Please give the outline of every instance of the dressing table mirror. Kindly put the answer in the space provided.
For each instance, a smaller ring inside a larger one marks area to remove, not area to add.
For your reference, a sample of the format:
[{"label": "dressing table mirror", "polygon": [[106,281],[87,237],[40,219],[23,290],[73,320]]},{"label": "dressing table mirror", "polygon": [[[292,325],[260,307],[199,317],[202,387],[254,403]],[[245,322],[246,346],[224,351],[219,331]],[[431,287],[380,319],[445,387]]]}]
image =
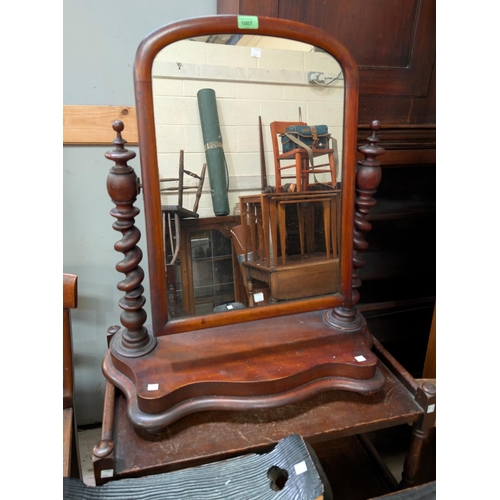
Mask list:
[{"label": "dressing table mirror", "polygon": [[[359,299],[357,269],[364,265],[360,253],[367,248],[363,235],[371,226],[363,219],[375,202],[373,196],[381,179],[376,121],[366,146],[358,149],[364,159],[357,160],[358,68],[345,47],[319,30],[297,22],[252,16],[217,16],[179,21],[158,29],[142,40],[135,57],[134,78],[141,167],[140,179],[127,163],[136,155],[125,148],[123,125],[115,121],[115,149],[105,155],[115,163],[108,177],[108,191],[115,206],[111,213],[117,220],[113,227],[124,235],[114,248],[125,256],[116,269],[126,276],[117,286],[123,291],[121,325],[110,329],[109,349],[103,361],[103,372],[109,382],[126,396],[128,417],[136,430],[155,434],[188,414],[208,410],[252,410],[284,406],[336,388],[369,396],[384,388],[385,378],[372,351],[372,338],[355,306]],[[139,234],[133,222],[139,211],[133,206],[138,195],[143,195],[150,286],[151,318],[145,318]],[[283,125],[300,127],[313,140],[283,129]],[[285,153],[286,141],[300,140]],[[169,192],[169,181],[177,181],[177,187]]]}]

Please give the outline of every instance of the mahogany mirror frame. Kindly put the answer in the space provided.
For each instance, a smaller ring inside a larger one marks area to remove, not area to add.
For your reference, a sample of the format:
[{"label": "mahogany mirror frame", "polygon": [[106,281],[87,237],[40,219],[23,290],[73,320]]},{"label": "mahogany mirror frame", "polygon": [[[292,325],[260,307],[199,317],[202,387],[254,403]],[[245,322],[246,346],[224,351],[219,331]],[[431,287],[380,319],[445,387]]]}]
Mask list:
[{"label": "mahogany mirror frame", "polygon": [[[217,326],[228,325],[304,312],[340,307],[350,309],[353,305],[352,289],[353,269],[354,202],[355,190],[359,79],[358,68],[349,51],[339,42],[319,29],[294,21],[264,17],[258,17],[258,29],[238,29],[238,16],[233,15],[203,17],[184,20],[167,25],[152,32],[140,43],[136,54],[134,68],[134,81],[143,193],[150,283],[151,318],[153,333],[156,337]],[[152,68],[156,55],[166,46],[186,38],[233,33],[287,38],[313,45],[324,50],[336,59],[343,71],[344,85],[344,105],[341,213],[340,292],[333,295],[268,305],[260,308],[250,308],[234,311],[169,320],[167,305],[167,286],[165,278],[165,263],[161,205],[152,84]]]}]

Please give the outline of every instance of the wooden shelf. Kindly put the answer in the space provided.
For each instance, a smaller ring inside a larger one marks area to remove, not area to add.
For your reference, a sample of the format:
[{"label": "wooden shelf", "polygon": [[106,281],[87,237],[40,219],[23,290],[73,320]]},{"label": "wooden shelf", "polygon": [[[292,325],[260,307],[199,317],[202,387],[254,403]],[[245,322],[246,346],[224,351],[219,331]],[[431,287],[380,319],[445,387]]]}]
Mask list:
[{"label": "wooden shelf", "polygon": [[366,220],[370,221],[379,220],[383,220],[404,219],[429,216],[435,216],[436,210],[436,204],[435,199],[415,198],[403,198],[399,199],[381,198],[377,198],[377,204],[372,208],[371,212],[367,215]]},{"label": "wooden shelf", "polygon": [[[315,444],[313,448],[328,479],[334,500],[364,500],[393,492],[397,486],[395,478],[388,476],[379,456],[375,455],[365,445],[361,436],[352,436],[327,442]],[[358,480],[362,477],[362,481]]]},{"label": "wooden shelf", "polygon": [[436,271],[427,267],[427,262],[422,261],[420,252],[409,249],[406,251],[391,251],[367,252],[362,254],[362,258],[366,261],[366,266],[359,270],[359,275],[362,281],[392,278],[404,276],[412,276],[424,274],[429,276]]},{"label": "wooden shelf", "polygon": [[197,263],[210,262],[217,261],[232,260],[232,256],[230,253],[229,255],[213,256],[196,258],[196,257],[192,259],[192,262],[199,262]]},{"label": "wooden shelf", "polygon": [[434,296],[430,297],[420,297],[412,299],[402,300],[396,300],[384,302],[357,304],[357,310],[362,313],[365,318],[374,317],[387,311],[397,312],[399,310],[406,310],[414,308],[427,307],[434,306],[436,298]]},{"label": "wooden shelf", "polygon": [[[335,455],[334,447],[338,444],[337,450],[347,450],[339,439],[405,424],[415,423],[424,412],[415,400],[416,382],[408,376],[400,366],[391,364],[391,356],[376,342],[372,350],[378,358],[379,369],[387,381],[381,391],[372,395],[365,395],[339,390],[325,392],[299,402],[278,408],[260,409],[256,407],[253,411],[204,411],[185,416],[154,436],[135,430],[128,416],[126,398],[109,383],[110,392],[106,391],[105,405],[114,404],[112,427],[113,452],[111,457],[94,463],[98,472],[103,468],[114,468],[114,479],[133,477],[177,470],[236,456],[243,453],[263,452],[289,434],[299,434],[315,449],[320,458],[328,460],[328,449]],[[384,479],[379,475],[375,482],[384,487]]]}]

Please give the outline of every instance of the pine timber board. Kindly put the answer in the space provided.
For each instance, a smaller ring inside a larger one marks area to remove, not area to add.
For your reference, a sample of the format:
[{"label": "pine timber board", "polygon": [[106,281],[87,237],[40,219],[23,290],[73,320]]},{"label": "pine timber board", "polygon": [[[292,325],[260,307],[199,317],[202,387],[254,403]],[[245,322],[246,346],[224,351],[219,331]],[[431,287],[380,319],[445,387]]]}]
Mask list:
[{"label": "pine timber board", "polygon": [[114,138],[114,134],[112,128],[113,121],[120,120],[125,124],[125,137],[129,145],[138,145],[138,140],[136,110],[135,106],[103,106],[81,105],[65,105],[63,108],[63,144],[68,145],[104,145],[109,146]]},{"label": "pine timber board", "polygon": [[[129,145],[138,145],[136,106],[63,105],[63,144],[72,145],[110,145],[114,137],[111,125],[114,120],[121,120],[125,126],[124,135]],[[383,124],[381,135],[383,140],[382,146],[386,149],[386,153],[382,158],[382,166],[392,166],[427,163],[435,163],[435,126],[427,125]],[[364,143],[366,133],[367,124],[358,124],[358,143]],[[417,139],[408,139],[407,135],[417,134]],[[362,158],[362,154],[357,157]]]}]

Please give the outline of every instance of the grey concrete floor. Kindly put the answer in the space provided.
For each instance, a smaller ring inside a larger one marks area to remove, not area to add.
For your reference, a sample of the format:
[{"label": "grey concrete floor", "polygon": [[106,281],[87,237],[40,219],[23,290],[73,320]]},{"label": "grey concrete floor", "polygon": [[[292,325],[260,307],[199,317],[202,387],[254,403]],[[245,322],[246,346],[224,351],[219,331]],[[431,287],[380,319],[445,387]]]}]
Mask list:
[{"label": "grey concrete floor", "polygon": [[89,429],[79,430],[78,433],[80,459],[82,474],[82,479],[88,486],[95,486],[95,483],[92,460],[92,451],[95,444],[100,440],[101,434],[101,427]]}]

